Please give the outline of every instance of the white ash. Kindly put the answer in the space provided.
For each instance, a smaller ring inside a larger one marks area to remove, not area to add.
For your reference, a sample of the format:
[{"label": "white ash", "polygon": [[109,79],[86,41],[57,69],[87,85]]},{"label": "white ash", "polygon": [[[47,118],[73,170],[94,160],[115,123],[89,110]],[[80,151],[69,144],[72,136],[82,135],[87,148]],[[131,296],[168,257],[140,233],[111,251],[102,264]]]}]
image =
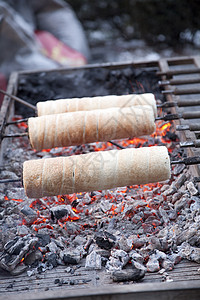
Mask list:
[{"label": "white ash", "polygon": [[100,270],[102,266],[101,263],[101,255],[97,254],[96,251],[92,251],[91,253],[86,256],[85,268],[87,269],[94,270],[92,269],[96,270]]}]

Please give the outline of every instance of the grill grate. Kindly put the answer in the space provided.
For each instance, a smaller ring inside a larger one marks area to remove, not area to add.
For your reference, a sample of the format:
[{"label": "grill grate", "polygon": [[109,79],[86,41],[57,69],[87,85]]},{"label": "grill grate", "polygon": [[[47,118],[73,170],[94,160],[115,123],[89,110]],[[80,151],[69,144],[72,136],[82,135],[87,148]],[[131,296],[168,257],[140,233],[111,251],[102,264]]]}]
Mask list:
[{"label": "grill grate", "polygon": [[[199,284],[200,282],[200,276],[198,264],[187,261],[182,261],[174,270],[169,272],[169,276],[166,280],[171,282],[160,283],[164,280],[162,274],[156,273],[147,273],[142,283],[124,285],[118,284],[114,284],[109,275],[102,271],[88,271],[82,266],[70,275],[65,271],[66,267],[59,267],[45,272],[45,273],[28,277],[26,273],[14,277],[3,272],[0,275],[0,298],[5,299],[5,294],[7,294],[7,299],[28,299],[59,299],[58,292],[61,299],[78,299],[82,296],[86,299],[93,299],[93,295],[98,295],[99,299],[107,299],[108,295],[114,299],[122,299],[125,295],[127,300],[135,296],[140,299],[142,289],[148,295],[148,299],[157,299],[162,296],[164,300],[167,295],[174,296],[181,295],[184,291],[184,296],[195,296],[196,300],[200,294]],[[158,80],[166,83],[160,85],[164,91],[168,103],[187,103],[191,102],[191,106],[177,106],[173,104],[170,108],[164,110],[180,116],[184,113],[188,114],[200,109],[200,105],[193,106],[199,101],[200,79],[200,57],[186,57],[182,58],[176,58],[164,59],[157,61],[133,63],[121,64],[109,64],[93,65],[80,68],[80,70],[87,69],[98,69],[98,67],[113,69],[118,68],[122,68],[131,65],[136,68],[157,69]],[[0,164],[2,166],[1,157],[9,139],[3,139],[3,136],[9,134],[9,128],[5,124],[11,121],[15,109],[13,100],[5,95],[0,114]],[[198,119],[187,119],[179,118],[173,122],[178,126],[187,129],[178,131],[181,142],[194,142],[199,139],[200,132],[198,127],[194,128],[193,124],[198,124]],[[18,84],[20,76],[26,76],[27,72],[20,72],[18,73],[13,73],[10,79],[7,92],[14,95],[18,89]],[[187,157],[200,157],[200,149],[193,147],[186,147]],[[196,164],[189,167],[193,176],[200,177],[200,166]],[[67,69],[66,72],[73,72],[78,69]],[[177,93],[177,89],[182,92]]]}]

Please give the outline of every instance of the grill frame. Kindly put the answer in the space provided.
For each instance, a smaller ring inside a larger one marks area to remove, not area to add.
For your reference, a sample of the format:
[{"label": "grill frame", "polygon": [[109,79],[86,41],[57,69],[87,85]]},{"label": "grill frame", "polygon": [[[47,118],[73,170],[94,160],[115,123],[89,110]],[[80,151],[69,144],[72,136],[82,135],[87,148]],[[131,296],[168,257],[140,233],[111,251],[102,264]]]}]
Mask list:
[{"label": "grill frame", "polygon": [[[16,286],[12,290],[6,289],[0,289],[0,298],[5,299],[21,299],[22,295],[24,299],[98,299],[125,299],[155,299],[169,299],[169,297],[179,299],[184,295],[185,299],[194,298],[200,296],[200,274],[198,270],[199,265],[195,263],[186,261],[182,261],[169,275],[175,281],[162,283],[161,275],[157,274],[150,274],[146,275],[143,283],[124,285],[109,283],[108,275],[101,277],[101,272],[93,271],[87,271],[80,270],[81,277],[85,274],[91,278],[91,284],[85,285],[84,288],[74,288],[64,285],[53,291],[53,288],[57,288],[53,278],[59,278],[64,269],[57,269],[47,272],[43,279],[46,285],[49,286],[49,275],[52,279],[51,284],[52,290],[46,291],[37,290],[37,276],[28,278],[26,274],[28,286],[34,285],[28,292]],[[23,75],[34,73],[58,71],[62,73],[72,73],[80,69],[105,68],[113,69],[118,68],[123,68],[131,65],[136,68],[158,68],[158,80],[166,80],[176,78],[173,76],[185,76],[187,73],[191,75],[200,73],[200,57],[195,56],[193,57],[178,57],[153,61],[149,61],[120,63],[112,63],[96,64],[75,68],[62,68],[54,70],[26,71],[12,73],[9,80],[7,92],[14,95],[17,94],[19,78]],[[5,95],[1,108],[0,115],[0,165],[2,165],[2,158],[4,150],[8,141],[7,139],[1,139],[2,136],[9,133],[9,128],[4,125],[11,120],[15,110],[14,101]],[[181,141],[191,141],[197,139],[197,132],[187,130],[177,132]],[[24,281],[24,274],[14,277],[5,273],[0,275],[0,283],[4,282],[7,286],[15,280]],[[200,165],[194,165],[189,167],[191,174],[196,177],[200,176]],[[190,148],[186,148],[187,156],[200,156],[200,149]],[[166,95],[167,101],[172,102],[177,101],[182,95],[177,96],[172,93]],[[191,121],[181,119],[174,121],[175,125],[185,125]],[[176,88],[176,84],[163,86],[164,91],[171,90]],[[172,106],[169,110],[173,114],[181,112],[181,109]],[[183,109],[190,110],[195,108],[185,108]],[[99,276],[100,280],[93,280]],[[71,276],[72,280],[77,277]],[[190,276],[186,277],[187,272]]]}]

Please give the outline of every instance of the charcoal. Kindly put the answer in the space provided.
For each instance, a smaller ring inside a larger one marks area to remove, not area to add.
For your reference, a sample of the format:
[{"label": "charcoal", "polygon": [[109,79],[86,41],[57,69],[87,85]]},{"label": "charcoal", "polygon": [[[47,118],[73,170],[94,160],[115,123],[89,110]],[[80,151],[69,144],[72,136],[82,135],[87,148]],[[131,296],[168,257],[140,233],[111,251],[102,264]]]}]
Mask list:
[{"label": "charcoal", "polygon": [[193,196],[194,196],[198,194],[198,191],[195,187],[193,183],[193,182],[190,181],[187,185],[187,189],[188,189],[192,197]]},{"label": "charcoal", "polygon": [[176,165],[173,171],[174,175],[178,175],[182,173],[185,168],[185,165],[183,164],[179,164],[181,165]]},{"label": "charcoal", "polygon": [[30,265],[34,264],[34,263],[42,260],[43,259],[43,255],[42,254],[39,250],[35,250],[37,251],[34,251],[27,255],[24,261],[25,264],[30,266]]},{"label": "charcoal", "polygon": [[191,211],[196,212],[200,210],[200,199],[198,197],[194,196],[192,198],[191,196],[191,201],[194,201],[190,206]]},{"label": "charcoal", "polygon": [[21,213],[25,214],[24,215],[24,216],[31,217],[35,217],[36,218],[37,217],[37,213],[30,207],[27,205],[26,205],[21,209]]},{"label": "charcoal", "polygon": [[[29,236],[27,236],[27,238],[20,238],[13,246],[9,247],[9,249],[6,249],[12,253],[12,255],[3,254],[5,255],[1,257],[0,263],[0,267],[3,269],[7,270],[8,272],[12,272],[26,255],[31,251],[36,244],[38,240],[37,238],[33,238]],[[20,251],[17,255],[13,255],[13,250],[15,253],[15,249],[18,249],[18,245],[19,245],[20,245]],[[24,244],[22,248],[21,245],[22,239],[23,239]],[[17,246],[17,248],[15,248],[15,244],[16,244]],[[18,243],[19,240],[19,244]]]},{"label": "charcoal", "polygon": [[19,240],[19,237],[15,237],[14,239],[8,242],[4,245],[4,250],[7,251]]},{"label": "charcoal", "polygon": [[71,267],[67,267],[64,271],[67,273],[70,273],[72,269]]},{"label": "charcoal", "polygon": [[46,269],[47,269],[45,264],[40,262],[38,267],[37,268],[37,272],[40,274],[46,271]]},{"label": "charcoal", "polygon": [[110,210],[111,210],[113,204],[108,200],[102,200],[100,204],[100,206],[101,210],[105,213]]},{"label": "charcoal", "polygon": [[149,196],[151,199],[153,195],[153,191],[145,191],[144,193],[144,197],[146,200]]},{"label": "charcoal", "polygon": [[176,211],[177,212],[178,212],[184,208],[186,208],[190,205],[188,205],[188,200],[187,202],[188,199],[187,198],[183,196],[181,199],[176,202],[174,206]]},{"label": "charcoal", "polygon": [[169,260],[171,260],[174,265],[178,264],[181,260],[182,258],[179,253],[173,253],[169,255],[168,256]]},{"label": "charcoal", "polygon": [[68,217],[69,213],[69,205],[60,205],[58,206],[52,207],[50,210],[52,220],[58,219],[56,220],[58,220],[64,217]]},{"label": "charcoal", "polygon": [[165,224],[168,224],[169,222],[169,217],[166,211],[160,206],[159,208],[159,212]]},{"label": "charcoal", "polygon": [[19,236],[25,236],[31,231],[26,227],[28,226],[22,225],[18,226],[17,227],[17,232]]},{"label": "charcoal", "polygon": [[115,245],[116,241],[116,237],[110,233],[106,231],[102,231],[104,232],[99,232],[95,235],[95,239],[98,246],[101,248],[108,250],[110,249]]},{"label": "charcoal", "polygon": [[147,270],[147,269],[143,264],[133,260],[131,260],[133,270],[134,269],[136,269],[144,271],[146,274]]},{"label": "charcoal", "polygon": [[21,274],[27,270],[27,266],[23,264],[21,264],[17,266],[12,270],[10,272],[11,275],[16,276]]},{"label": "charcoal", "polygon": [[55,242],[51,241],[50,243],[46,245],[47,250],[51,252],[56,253],[58,250],[58,248]]},{"label": "charcoal", "polygon": [[85,267],[86,269],[95,270],[100,270],[101,268],[101,255],[97,254],[96,251],[92,251],[89,255],[88,254],[86,258]]},{"label": "charcoal", "polygon": [[161,189],[161,191],[162,193],[166,191],[170,188],[170,185],[166,184],[164,184]]},{"label": "charcoal", "polygon": [[109,258],[111,253],[110,254],[110,250],[101,249],[99,248],[95,248],[95,252],[100,255],[100,256],[105,258]]},{"label": "charcoal", "polygon": [[80,245],[84,245],[86,242],[86,238],[81,236],[77,235],[74,240],[73,242],[75,246]]},{"label": "charcoal", "polygon": [[177,192],[177,188],[174,186],[172,186],[170,187],[163,192],[162,195],[165,196],[170,196]]},{"label": "charcoal", "polygon": [[133,235],[132,241],[133,247],[134,249],[139,248],[140,248],[146,244],[148,240],[148,238],[146,237],[138,237],[136,234],[134,237]]},{"label": "charcoal", "polygon": [[80,247],[75,248],[77,249],[69,250],[71,249],[64,250],[60,252],[60,256],[64,263],[67,264],[74,264],[74,265],[79,263],[85,253],[83,249]]},{"label": "charcoal", "polygon": [[181,257],[195,262],[200,263],[200,248],[194,247],[189,245],[189,243],[185,242],[183,242],[178,248],[180,252],[178,253],[182,256]]},{"label": "charcoal", "polygon": [[189,241],[194,235],[195,239],[196,242],[197,238],[197,235],[196,237],[197,231],[197,229],[195,228],[190,227],[189,231],[188,229],[187,229],[181,232],[177,237],[177,245],[179,245],[186,241]]},{"label": "charcoal", "polygon": [[160,270],[159,259],[161,257],[154,255],[156,254],[152,254],[149,258],[149,259],[146,265],[147,271],[148,272],[156,272]]},{"label": "charcoal", "polygon": [[12,254],[17,255],[19,254],[22,249],[25,245],[25,241],[24,240],[20,238],[17,242],[16,240],[16,244],[15,242],[14,245],[13,245],[8,249],[7,250],[8,253],[12,255]]},{"label": "charcoal", "polygon": [[94,241],[93,242],[93,238],[89,237],[88,238],[88,239],[86,243],[85,242],[84,247],[85,251],[89,251],[88,250],[90,246]]},{"label": "charcoal", "polygon": [[133,261],[137,262],[141,264],[143,264],[144,260],[145,259],[141,256],[143,255],[141,255],[137,252],[135,250],[131,250],[131,253],[130,251],[129,256],[132,260]]},{"label": "charcoal", "polygon": [[167,271],[172,270],[174,267],[174,263],[172,261],[168,259],[164,259],[161,264],[162,267]]},{"label": "charcoal", "polygon": [[27,270],[27,273],[28,277],[35,275],[36,273],[35,269],[31,269],[33,270]]},{"label": "charcoal", "polygon": [[123,234],[118,242],[118,245],[120,250],[124,250],[126,252],[130,252],[132,248],[132,241],[129,241],[128,238],[127,240]]},{"label": "charcoal", "polygon": [[118,270],[113,272],[111,276],[114,282],[134,281],[138,281],[142,279],[145,275],[145,271],[144,270],[134,269],[133,270],[129,269],[127,270]]},{"label": "charcoal", "polygon": [[37,247],[43,247],[50,243],[50,235],[48,234],[37,234],[36,237],[37,235],[38,239]]},{"label": "charcoal", "polygon": [[120,270],[127,264],[129,260],[129,256],[125,251],[121,250],[113,249],[111,252],[111,257],[110,255],[109,260],[106,264],[106,269],[111,272],[112,271],[116,270]]},{"label": "charcoal", "polygon": [[172,197],[172,201],[171,201],[173,204],[183,196],[183,193],[178,191],[178,192],[175,193]]},{"label": "charcoal", "polygon": [[179,189],[184,183],[187,179],[187,176],[184,174],[180,174],[182,175],[178,175],[180,176],[176,179],[175,184],[174,184],[177,189]]},{"label": "charcoal", "polygon": [[54,253],[48,252],[50,253],[46,253],[45,257],[46,263],[47,261],[47,266],[52,265],[50,266],[56,267],[58,265],[57,262],[57,257],[56,253]]}]

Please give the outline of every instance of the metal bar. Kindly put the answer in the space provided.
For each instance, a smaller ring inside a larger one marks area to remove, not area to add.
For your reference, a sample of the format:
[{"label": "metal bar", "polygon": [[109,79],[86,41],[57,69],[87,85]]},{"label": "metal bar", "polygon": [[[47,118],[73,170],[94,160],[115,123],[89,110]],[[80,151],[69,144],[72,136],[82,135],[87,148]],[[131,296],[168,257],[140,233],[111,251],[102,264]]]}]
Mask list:
[{"label": "metal bar", "polygon": [[157,105],[158,108],[168,108],[177,106],[180,107],[196,106],[200,105],[200,99],[188,100],[190,101],[181,99],[176,102],[167,102],[160,104]]},{"label": "metal bar", "polygon": [[183,112],[182,114],[182,118],[185,119],[196,119],[200,118],[200,111],[191,111],[187,112]]},{"label": "metal bar", "polygon": [[28,138],[28,133],[19,133],[17,134],[11,134],[3,135],[3,138],[9,138],[22,137],[27,136]]},{"label": "metal bar", "polygon": [[195,94],[200,94],[200,90],[199,88],[195,88],[193,89],[186,89],[180,90],[182,89],[167,90],[162,91],[162,94],[169,94],[180,95]]},{"label": "metal bar", "polygon": [[28,118],[23,118],[25,119],[22,119],[14,121],[8,122],[5,124],[6,126],[10,125],[17,124],[24,122],[27,122],[28,120]]},{"label": "metal bar", "polygon": [[200,123],[196,123],[194,124],[182,125],[178,125],[176,126],[176,130],[182,131],[183,130],[198,131],[200,131]]},{"label": "metal bar", "polygon": [[161,120],[168,121],[172,120],[176,120],[180,119],[182,115],[180,114],[168,114],[166,115],[161,117],[157,117],[156,116],[155,121]]},{"label": "metal bar", "polygon": [[183,148],[191,147],[200,148],[200,139],[196,139],[198,140],[187,142],[180,142],[180,147]]},{"label": "metal bar", "polygon": [[125,147],[120,145],[119,144],[112,141],[109,141],[110,143],[116,146],[121,149],[125,149]]},{"label": "metal bar", "polygon": [[161,72],[159,71],[156,73],[158,77],[159,76],[165,76],[163,75],[169,76],[178,75],[191,74],[195,74],[200,73],[200,68],[194,68],[196,69],[192,69],[176,70],[170,70],[165,72],[165,71],[163,72],[162,70]]},{"label": "metal bar", "polygon": [[164,116],[155,118],[156,122],[158,120],[163,120],[167,121],[172,120],[176,120],[181,118],[186,119],[199,119],[200,117],[200,111],[190,111],[188,112],[184,112],[181,114],[168,114]]},{"label": "metal bar", "polygon": [[21,178],[17,178],[19,179],[0,179],[0,184],[8,183],[19,182],[21,181]]},{"label": "metal bar", "polygon": [[160,86],[169,85],[184,85],[191,84],[200,83],[200,78],[188,78],[186,79],[172,79],[168,80],[158,81],[158,83]]},{"label": "metal bar", "polygon": [[196,156],[194,157],[188,157],[178,161],[171,161],[171,164],[183,164],[187,165],[200,164],[200,156]]},{"label": "metal bar", "polygon": [[24,100],[23,100],[20,98],[10,94],[1,89],[0,88],[0,92],[3,93],[3,94],[8,96],[12,99],[32,109],[35,111],[36,111],[36,107],[33,105],[29,103]]}]

